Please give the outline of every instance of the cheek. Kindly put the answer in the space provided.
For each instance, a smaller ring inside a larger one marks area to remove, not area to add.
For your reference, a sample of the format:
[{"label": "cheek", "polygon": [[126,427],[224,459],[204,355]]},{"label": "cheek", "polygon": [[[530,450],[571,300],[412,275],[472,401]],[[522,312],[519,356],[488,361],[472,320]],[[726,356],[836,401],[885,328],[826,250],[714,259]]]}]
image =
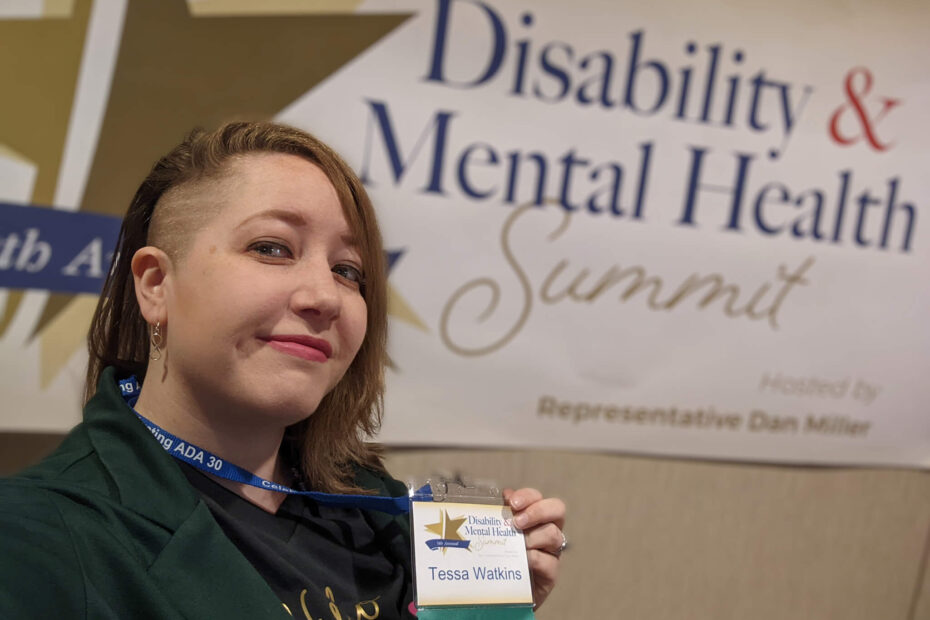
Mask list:
[{"label": "cheek", "polygon": [[186,355],[196,354],[219,341],[220,328],[224,323],[224,318],[208,311],[204,303],[204,299],[194,295],[188,296],[177,296],[168,311],[168,331],[171,337],[173,349]]},{"label": "cheek", "polygon": [[[201,347],[227,342],[238,336],[244,324],[254,322],[256,317],[268,313],[261,307],[267,304],[267,297],[254,284],[255,278],[228,278],[222,269],[209,271],[200,270],[177,282],[172,296],[168,319],[169,325],[173,322],[179,337],[182,332],[185,338]],[[251,281],[251,286],[242,283]]]}]

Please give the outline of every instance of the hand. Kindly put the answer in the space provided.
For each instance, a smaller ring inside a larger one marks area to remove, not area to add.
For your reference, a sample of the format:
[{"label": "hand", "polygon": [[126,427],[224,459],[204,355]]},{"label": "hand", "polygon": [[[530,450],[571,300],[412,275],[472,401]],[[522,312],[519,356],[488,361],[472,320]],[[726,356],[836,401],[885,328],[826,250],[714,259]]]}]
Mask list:
[{"label": "hand", "polygon": [[543,603],[554,587],[558,576],[561,550],[564,539],[562,532],[566,509],[565,504],[558,498],[544,498],[537,489],[524,488],[519,490],[503,489],[503,496],[514,512],[514,526],[524,531],[534,599],[537,608]]}]

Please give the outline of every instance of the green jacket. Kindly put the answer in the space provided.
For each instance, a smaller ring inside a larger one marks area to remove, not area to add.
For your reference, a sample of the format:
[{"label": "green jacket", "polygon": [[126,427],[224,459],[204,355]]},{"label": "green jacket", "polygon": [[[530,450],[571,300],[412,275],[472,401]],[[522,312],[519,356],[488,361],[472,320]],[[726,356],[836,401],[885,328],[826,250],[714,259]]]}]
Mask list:
[{"label": "green jacket", "polygon": [[[84,421],[73,430],[55,452],[39,464],[11,478],[0,480],[0,617],[4,620],[48,618],[127,620],[132,619],[291,619],[274,593],[224,533],[174,460],[154,439],[122,400],[112,368],[104,371],[97,393],[84,409]],[[406,518],[371,512],[370,519],[377,529],[392,532],[389,544],[409,570],[409,526]],[[361,469],[357,475],[357,484],[383,495],[404,495],[405,485],[383,474]]]}]

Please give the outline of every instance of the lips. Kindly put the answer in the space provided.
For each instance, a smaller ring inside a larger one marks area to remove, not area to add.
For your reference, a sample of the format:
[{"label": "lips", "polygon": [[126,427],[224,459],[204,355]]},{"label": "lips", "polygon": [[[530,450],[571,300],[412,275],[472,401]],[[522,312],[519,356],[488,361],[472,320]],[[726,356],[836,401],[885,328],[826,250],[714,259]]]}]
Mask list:
[{"label": "lips", "polygon": [[324,362],[332,356],[332,347],[326,340],[304,335],[275,335],[265,339],[271,347],[283,353],[311,361]]}]

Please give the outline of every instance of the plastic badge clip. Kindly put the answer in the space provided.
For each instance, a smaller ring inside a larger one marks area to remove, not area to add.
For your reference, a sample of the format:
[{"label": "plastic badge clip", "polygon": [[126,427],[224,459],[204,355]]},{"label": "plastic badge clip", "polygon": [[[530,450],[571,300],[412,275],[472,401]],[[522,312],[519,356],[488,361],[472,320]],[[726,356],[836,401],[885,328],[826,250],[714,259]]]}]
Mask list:
[{"label": "plastic badge clip", "polygon": [[411,496],[415,501],[452,502],[460,502],[481,504],[504,505],[504,501],[501,490],[495,483],[485,480],[472,480],[465,477],[459,471],[451,475],[443,473],[431,475],[424,480],[408,482],[408,487],[411,491]]}]

